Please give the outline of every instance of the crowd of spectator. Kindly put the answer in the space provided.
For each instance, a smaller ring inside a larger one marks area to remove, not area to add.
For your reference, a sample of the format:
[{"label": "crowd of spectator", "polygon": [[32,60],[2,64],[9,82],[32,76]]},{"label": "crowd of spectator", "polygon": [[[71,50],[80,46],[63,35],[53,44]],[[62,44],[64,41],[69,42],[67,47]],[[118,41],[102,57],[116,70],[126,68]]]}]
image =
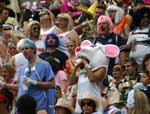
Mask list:
[{"label": "crowd of spectator", "polygon": [[[150,0],[0,0],[0,114],[143,114],[150,114]],[[89,50],[99,46],[104,54],[102,54]],[[109,55],[103,51],[103,46],[108,46],[107,50],[111,50]],[[113,49],[119,49],[118,54],[112,53]]]}]

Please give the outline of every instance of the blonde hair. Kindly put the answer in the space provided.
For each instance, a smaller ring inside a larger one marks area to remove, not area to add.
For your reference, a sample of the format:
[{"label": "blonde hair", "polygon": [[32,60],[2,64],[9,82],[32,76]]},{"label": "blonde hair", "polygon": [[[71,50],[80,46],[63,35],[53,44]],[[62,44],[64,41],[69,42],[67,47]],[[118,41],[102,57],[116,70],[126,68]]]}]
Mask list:
[{"label": "blonde hair", "polygon": [[149,114],[149,105],[147,96],[145,95],[146,94],[141,91],[135,91],[134,94],[134,98],[135,102],[134,107],[128,110],[129,111],[128,114]]},{"label": "blonde hair", "polygon": [[47,9],[42,9],[39,14],[42,14],[43,12],[43,16],[44,15],[48,14],[51,21],[51,26],[55,25],[54,24],[55,17],[53,13]]},{"label": "blonde hair", "polygon": [[40,23],[39,22],[34,20],[34,21],[29,22],[27,26],[26,35],[27,37],[31,39],[31,30],[33,25],[38,25],[40,28]]},{"label": "blonde hair", "polygon": [[74,29],[73,28],[73,20],[71,16],[67,13],[60,13],[62,14],[58,14],[57,18],[66,19],[68,20],[67,31]]}]

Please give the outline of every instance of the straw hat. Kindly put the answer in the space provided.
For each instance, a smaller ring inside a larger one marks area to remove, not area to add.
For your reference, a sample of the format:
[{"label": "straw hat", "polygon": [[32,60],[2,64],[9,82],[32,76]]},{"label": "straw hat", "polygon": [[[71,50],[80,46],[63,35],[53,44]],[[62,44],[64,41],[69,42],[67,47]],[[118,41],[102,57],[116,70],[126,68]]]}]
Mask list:
[{"label": "straw hat", "polygon": [[71,114],[74,114],[74,110],[73,106],[72,106],[70,101],[65,98],[59,98],[55,106],[54,105],[55,110],[57,107],[61,107],[66,108],[71,111]]},{"label": "straw hat", "polygon": [[96,105],[96,109],[98,109],[99,105],[99,101],[98,103],[99,99],[98,98],[90,93],[88,93],[88,92],[84,94],[81,99],[78,100],[80,107],[81,105],[81,103],[82,101],[87,99],[90,100],[94,101]]}]

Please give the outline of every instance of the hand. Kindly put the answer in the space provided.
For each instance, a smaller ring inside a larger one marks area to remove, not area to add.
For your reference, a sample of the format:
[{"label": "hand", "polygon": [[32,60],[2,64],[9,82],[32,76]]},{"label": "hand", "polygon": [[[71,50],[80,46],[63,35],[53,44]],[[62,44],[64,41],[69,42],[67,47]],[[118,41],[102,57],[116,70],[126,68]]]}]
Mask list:
[{"label": "hand", "polygon": [[24,77],[23,79],[23,83],[26,84],[28,84],[37,85],[37,81],[35,80],[29,79],[31,78]]}]

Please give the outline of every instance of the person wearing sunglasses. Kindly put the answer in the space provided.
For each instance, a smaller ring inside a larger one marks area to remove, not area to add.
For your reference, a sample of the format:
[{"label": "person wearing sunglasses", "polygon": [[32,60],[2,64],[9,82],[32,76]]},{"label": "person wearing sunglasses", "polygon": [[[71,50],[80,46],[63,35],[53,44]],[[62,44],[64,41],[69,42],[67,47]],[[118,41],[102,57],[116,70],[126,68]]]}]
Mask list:
[{"label": "person wearing sunglasses", "polygon": [[45,45],[43,41],[41,40],[40,35],[40,28],[41,30],[40,23],[39,22],[34,20],[34,21],[29,22],[27,26],[26,32],[26,36],[32,40],[35,44],[37,48],[37,55],[38,55],[43,52],[45,51]]},{"label": "person wearing sunglasses", "polygon": [[84,92],[86,93],[82,96],[82,98],[78,100],[80,106],[82,110],[81,114],[100,114],[100,112],[97,112],[97,107],[98,109],[99,103],[97,97],[88,92]]}]

